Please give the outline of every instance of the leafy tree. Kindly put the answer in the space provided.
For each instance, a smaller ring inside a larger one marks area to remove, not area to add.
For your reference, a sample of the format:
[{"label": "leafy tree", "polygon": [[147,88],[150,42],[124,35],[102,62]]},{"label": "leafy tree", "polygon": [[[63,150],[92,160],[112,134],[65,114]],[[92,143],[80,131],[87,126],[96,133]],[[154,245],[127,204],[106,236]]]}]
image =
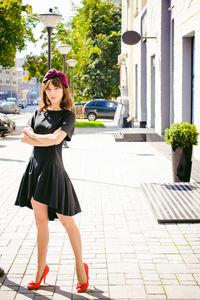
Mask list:
[{"label": "leafy tree", "polygon": [[[57,44],[68,44],[72,46],[72,50],[68,54],[67,59],[73,58],[79,61],[74,69],[74,81],[75,101],[82,100],[88,100],[94,97],[98,97],[109,98],[119,96],[119,68],[117,65],[117,57],[120,52],[120,44],[121,36],[120,32],[121,26],[121,10],[108,0],[82,0],[83,8],[74,8],[76,14],[69,23],[65,23],[61,20],[52,33],[52,47],[51,51],[52,55],[51,67],[62,71],[63,66],[62,57],[57,48]],[[40,38],[45,40],[43,46],[44,51],[40,56],[28,55],[24,66],[29,72],[29,77],[36,77],[41,81],[47,70],[47,33],[45,28]],[[66,75],[70,78],[70,69],[66,64]]]},{"label": "leafy tree", "polygon": [[2,0],[0,3],[0,61],[0,65],[7,68],[15,66],[15,61],[16,51],[18,50],[20,51],[26,48],[26,41],[36,42],[34,38],[32,33],[32,29],[37,25],[38,20],[35,14],[32,14],[32,10],[30,6],[26,5],[22,5],[22,0]]},{"label": "leafy tree", "polygon": [[107,98],[119,96],[119,68],[117,65],[117,58],[120,51],[121,31],[121,10],[108,0],[103,1],[99,0],[82,0],[83,7],[79,9],[74,21],[81,27],[84,23],[87,43],[96,50],[89,53],[89,63],[84,66],[82,74],[82,79],[84,82],[83,96],[88,98],[95,97],[100,97]]}]

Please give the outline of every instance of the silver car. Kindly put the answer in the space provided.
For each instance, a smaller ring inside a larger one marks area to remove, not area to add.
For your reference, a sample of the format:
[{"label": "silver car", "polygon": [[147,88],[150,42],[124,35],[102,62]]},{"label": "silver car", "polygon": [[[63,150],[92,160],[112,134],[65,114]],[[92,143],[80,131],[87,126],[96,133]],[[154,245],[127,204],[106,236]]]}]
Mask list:
[{"label": "silver car", "polygon": [[4,101],[0,103],[0,112],[7,114],[11,113],[12,114],[18,114],[20,113],[20,109],[16,103],[7,101]]}]

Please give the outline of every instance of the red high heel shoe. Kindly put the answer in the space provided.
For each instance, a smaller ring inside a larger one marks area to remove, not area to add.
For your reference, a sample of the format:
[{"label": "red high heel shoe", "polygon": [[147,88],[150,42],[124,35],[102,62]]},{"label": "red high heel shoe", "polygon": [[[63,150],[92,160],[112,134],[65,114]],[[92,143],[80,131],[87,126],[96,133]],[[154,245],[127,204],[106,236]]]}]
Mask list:
[{"label": "red high heel shoe", "polygon": [[27,288],[31,290],[34,289],[38,289],[40,286],[43,279],[44,279],[44,284],[46,280],[46,277],[49,271],[49,266],[48,268],[47,264],[44,270],[43,274],[39,282],[35,282],[31,281],[28,285]]},{"label": "red high heel shoe", "polygon": [[89,268],[87,264],[85,262],[84,265],[87,278],[87,282],[85,284],[77,283],[76,288],[77,292],[79,293],[84,291],[88,288],[89,284]]}]

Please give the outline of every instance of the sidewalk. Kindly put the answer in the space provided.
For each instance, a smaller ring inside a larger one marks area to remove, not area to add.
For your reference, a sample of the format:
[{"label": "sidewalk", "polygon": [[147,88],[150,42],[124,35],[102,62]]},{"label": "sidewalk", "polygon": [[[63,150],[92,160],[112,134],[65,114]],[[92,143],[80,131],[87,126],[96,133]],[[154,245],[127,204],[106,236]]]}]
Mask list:
[{"label": "sidewalk", "polygon": [[74,217],[80,230],[82,239],[84,261],[88,263],[90,268],[90,287],[85,293],[77,294],[75,287],[77,281],[75,275],[73,254],[68,237],[59,221],[49,222],[50,239],[47,262],[50,268],[50,272],[47,277],[47,284],[35,292],[26,289],[27,283],[34,279],[36,268],[36,230],[32,209],[15,207],[14,203],[20,180],[31,152],[31,146],[20,144],[18,136],[11,136],[0,140],[0,229],[1,233],[0,244],[0,264],[8,274],[1,279],[0,300],[24,300],[28,299],[43,300],[51,299],[55,300],[66,299],[82,300],[87,299],[135,299],[200,299],[200,242],[199,238],[200,224],[159,225],[155,219],[141,186],[145,182],[163,183],[172,182],[171,167],[171,162],[153,146],[148,143],[115,143],[111,128],[94,131],[78,129],[69,145],[70,149],[63,148],[63,158],[66,170],[72,181],[79,198],[83,212]]}]

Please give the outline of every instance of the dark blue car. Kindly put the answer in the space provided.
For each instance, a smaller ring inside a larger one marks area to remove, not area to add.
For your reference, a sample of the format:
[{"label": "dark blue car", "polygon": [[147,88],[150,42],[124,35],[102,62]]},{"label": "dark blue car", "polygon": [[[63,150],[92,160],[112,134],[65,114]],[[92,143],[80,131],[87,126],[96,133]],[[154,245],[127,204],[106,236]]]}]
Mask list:
[{"label": "dark blue car", "polygon": [[84,107],[84,114],[86,118],[90,121],[93,121],[97,119],[98,118],[108,118],[113,119],[117,108],[117,103],[114,101],[102,99],[93,99],[85,104]]}]

